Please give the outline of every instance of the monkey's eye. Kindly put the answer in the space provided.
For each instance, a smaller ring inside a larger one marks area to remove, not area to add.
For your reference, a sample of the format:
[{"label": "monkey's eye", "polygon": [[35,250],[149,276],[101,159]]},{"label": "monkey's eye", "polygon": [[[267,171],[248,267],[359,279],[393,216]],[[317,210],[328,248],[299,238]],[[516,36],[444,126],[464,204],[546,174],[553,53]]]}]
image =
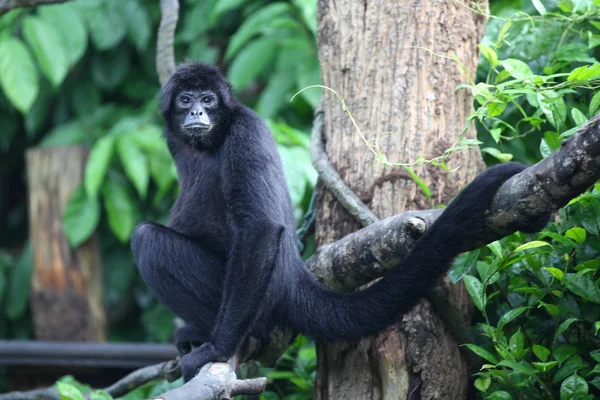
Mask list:
[{"label": "monkey's eye", "polygon": [[181,103],[184,104],[189,104],[191,100],[190,99],[188,96],[182,96],[180,99]]},{"label": "monkey's eye", "polygon": [[205,104],[209,104],[213,102],[213,98],[209,96],[207,96],[203,98],[202,101]]}]

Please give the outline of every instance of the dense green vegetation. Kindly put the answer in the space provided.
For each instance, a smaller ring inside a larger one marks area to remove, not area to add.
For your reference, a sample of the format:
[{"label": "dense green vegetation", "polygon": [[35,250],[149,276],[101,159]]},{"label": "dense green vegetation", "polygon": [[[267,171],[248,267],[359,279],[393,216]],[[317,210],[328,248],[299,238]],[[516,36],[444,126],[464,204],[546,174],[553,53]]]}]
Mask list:
[{"label": "dense green vegetation", "polygon": [[[63,221],[73,246],[83,242],[97,229],[101,237],[110,340],[166,341],[172,333],[171,314],[151,297],[139,278],[126,243],[136,223],[145,220],[164,221],[177,192],[175,172],[163,141],[155,94],[159,89],[154,63],[155,33],[160,15],[156,1],[75,0],[64,4],[13,11],[0,18],[0,269],[0,338],[32,338],[28,299],[32,255],[27,240],[24,152],[27,147],[82,143],[92,148],[83,183],[71,200]],[[600,396],[600,185],[565,206],[543,233],[532,235],[515,234],[459,258],[450,276],[454,282],[464,279],[477,310],[471,329],[476,343],[467,347],[481,357],[482,365],[474,383],[482,399],[590,399]],[[600,0],[499,0],[491,2],[492,16],[480,48],[481,55],[475,83],[466,81],[463,90],[473,90],[475,111],[469,119],[478,129],[482,152],[488,165],[513,159],[532,164],[548,155],[600,108]],[[242,100],[268,119],[278,143],[298,220],[306,210],[316,178],[307,151],[312,112],[321,93],[314,89],[304,91],[292,103],[289,98],[303,87],[320,83],[316,46],[315,0],[268,1],[212,0],[182,0],[181,18],[176,37],[176,58],[201,60],[222,65]],[[260,369],[258,373],[272,379],[265,399],[311,399],[316,359],[312,343],[300,338],[273,369]],[[129,394],[128,399],[144,398],[165,390],[152,384]],[[83,388],[65,378],[60,387],[74,399]],[[127,313],[113,312],[128,303]]]}]

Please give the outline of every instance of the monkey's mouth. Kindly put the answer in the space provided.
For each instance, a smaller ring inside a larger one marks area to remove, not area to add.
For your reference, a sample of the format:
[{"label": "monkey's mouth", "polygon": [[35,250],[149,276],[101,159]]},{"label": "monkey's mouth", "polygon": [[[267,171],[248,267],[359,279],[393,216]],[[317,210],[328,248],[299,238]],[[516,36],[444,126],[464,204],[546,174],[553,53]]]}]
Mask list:
[{"label": "monkey's mouth", "polygon": [[210,129],[211,125],[202,124],[198,123],[193,123],[185,125],[184,124],[184,129],[186,130],[195,131],[199,130],[201,131],[205,131]]}]

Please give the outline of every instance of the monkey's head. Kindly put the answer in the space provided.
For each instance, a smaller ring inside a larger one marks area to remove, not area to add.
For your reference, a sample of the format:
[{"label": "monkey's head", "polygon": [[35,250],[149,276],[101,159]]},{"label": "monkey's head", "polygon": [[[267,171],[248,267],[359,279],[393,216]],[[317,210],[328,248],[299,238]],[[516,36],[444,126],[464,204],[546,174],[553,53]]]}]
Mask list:
[{"label": "monkey's head", "polygon": [[186,63],[179,66],[177,70],[161,90],[161,110],[168,126],[168,133],[176,136],[195,147],[208,148],[218,143],[224,132],[229,118],[234,110],[239,106],[233,95],[231,87],[216,67],[199,63]]}]

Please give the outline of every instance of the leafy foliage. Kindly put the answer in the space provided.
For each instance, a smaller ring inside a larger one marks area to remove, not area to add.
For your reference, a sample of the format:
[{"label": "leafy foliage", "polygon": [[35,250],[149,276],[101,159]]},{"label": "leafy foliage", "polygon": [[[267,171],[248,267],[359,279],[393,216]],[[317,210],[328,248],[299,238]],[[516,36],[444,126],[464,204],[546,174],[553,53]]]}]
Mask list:
[{"label": "leafy foliage", "polygon": [[[459,257],[451,274],[453,281],[463,279],[479,313],[474,327],[476,343],[464,345],[481,358],[483,365],[476,375],[475,387],[484,399],[590,399],[598,397],[600,385],[597,351],[600,313],[598,223],[600,185],[576,199],[559,212],[555,222],[535,237],[516,234],[489,245],[485,249]],[[491,163],[507,161],[514,158],[527,162],[536,162],[547,156],[597,112],[600,99],[597,93],[600,76],[599,62],[596,55],[600,1],[532,1],[496,2],[492,4],[493,15],[480,48],[479,83],[466,85],[475,95],[475,111],[468,120],[476,122],[486,161]]]}]

